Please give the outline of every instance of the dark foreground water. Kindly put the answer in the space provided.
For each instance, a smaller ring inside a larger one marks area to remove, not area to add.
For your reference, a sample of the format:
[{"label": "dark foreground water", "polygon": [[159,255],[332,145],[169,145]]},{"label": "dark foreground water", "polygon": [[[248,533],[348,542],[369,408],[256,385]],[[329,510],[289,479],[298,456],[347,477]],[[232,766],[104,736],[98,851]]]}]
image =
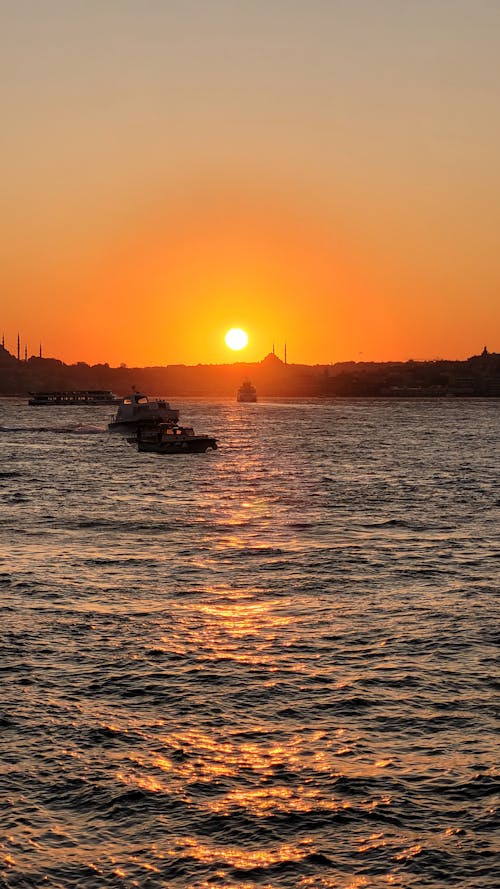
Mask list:
[{"label": "dark foreground water", "polygon": [[111,409],[29,408],[19,400],[0,403],[0,886],[5,887],[192,887],[198,889],[359,889],[363,887],[497,887],[500,876],[494,843],[498,723],[495,718],[500,567],[499,400],[377,401],[245,405],[178,401],[182,420],[221,439],[218,452],[183,456],[139,455],[122,439],[103,432]]}]

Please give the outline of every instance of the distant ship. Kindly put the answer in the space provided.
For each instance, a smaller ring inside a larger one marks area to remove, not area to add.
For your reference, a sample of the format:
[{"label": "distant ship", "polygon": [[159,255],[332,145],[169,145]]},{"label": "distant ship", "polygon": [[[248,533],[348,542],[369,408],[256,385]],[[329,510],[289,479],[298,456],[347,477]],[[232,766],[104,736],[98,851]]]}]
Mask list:
[{"label": "distant ship", "polygon": [[123,433],[136,432],[139,427],[143,428],[157,425],[160,423],[175,424],[179,417],[179,411],[170,407],[169,403],[163,399],[149,400],[147,396],[138,392],[133,392],[132,394],[124,397],[119,406],[114,420],[107,425],[110,432],[119,432]]},{"label": "distant ship", "polygon": [[110,390],[59,390],[55,391],[40,391],[31,393],[28,404],[32,406],[96,406],[103,405],[118,404],[121,399]]},{"label": "distant ship", "polygon": [[256,389],[251,382],[247,380],[239,387],[237,394],[237,402],[244,402],[248,403],[253,402],[257,402],[257,393]]}]

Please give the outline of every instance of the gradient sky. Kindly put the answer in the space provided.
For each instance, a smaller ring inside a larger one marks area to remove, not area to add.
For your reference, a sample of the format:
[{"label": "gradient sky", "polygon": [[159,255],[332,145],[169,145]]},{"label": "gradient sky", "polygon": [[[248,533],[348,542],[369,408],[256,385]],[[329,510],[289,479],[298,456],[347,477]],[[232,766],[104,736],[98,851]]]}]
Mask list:
[{"label": "gradient sky", "polygon": [[45,354],[69,360],[136,365],[233,361],[222,339],[229,326],[242,326],[251,340],[240,359],[259,360],[275,345],[279,354],[287,341],[289,361],[305,363],[470,356],[484,347],[500,352],[500,3],[496,0],[5,0],[0,4],[1,136],[0,329],[13,352],[18,329],[30,355],[42,340]]}]

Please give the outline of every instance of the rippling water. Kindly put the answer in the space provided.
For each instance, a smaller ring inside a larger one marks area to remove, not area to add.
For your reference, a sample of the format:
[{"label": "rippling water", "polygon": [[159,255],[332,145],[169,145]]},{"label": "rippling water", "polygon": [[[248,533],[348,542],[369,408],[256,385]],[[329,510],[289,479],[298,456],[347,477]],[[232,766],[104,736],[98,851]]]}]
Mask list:
[{"label": "rippling water", "polygon": [[110,408],[31,409],[18,399],[0,401],[0,610],[0,886],[5,887],[145,887],[351,889],[362,887],[494,887],[500,878],[495,862],[496,735],[500,489],[499,476],[500,404],[498,400],[354,401],[243,404],[178,400],[182,420],[219,437],[220,449],[203,455],[138,455],[123,438],[105,433]]}]

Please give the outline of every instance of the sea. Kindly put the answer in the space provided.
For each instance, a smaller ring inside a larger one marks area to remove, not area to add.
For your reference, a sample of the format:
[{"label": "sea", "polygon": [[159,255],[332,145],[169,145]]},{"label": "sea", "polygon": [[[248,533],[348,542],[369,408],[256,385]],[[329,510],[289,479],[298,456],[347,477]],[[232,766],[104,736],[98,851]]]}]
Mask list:
[{"label": "sea", "polygon": [[492,889],[500,884],[498,837],[498,667],[500,563],[500,399],[356,399],[237,402],[170,398],[185,424],[218,437],[218,450],[189,455],[138,454],[125,438],[106,431],[113,407],[29,407],[24,399],[0,399],[0,885],[2,889],[128,887],[187,889]]}]

